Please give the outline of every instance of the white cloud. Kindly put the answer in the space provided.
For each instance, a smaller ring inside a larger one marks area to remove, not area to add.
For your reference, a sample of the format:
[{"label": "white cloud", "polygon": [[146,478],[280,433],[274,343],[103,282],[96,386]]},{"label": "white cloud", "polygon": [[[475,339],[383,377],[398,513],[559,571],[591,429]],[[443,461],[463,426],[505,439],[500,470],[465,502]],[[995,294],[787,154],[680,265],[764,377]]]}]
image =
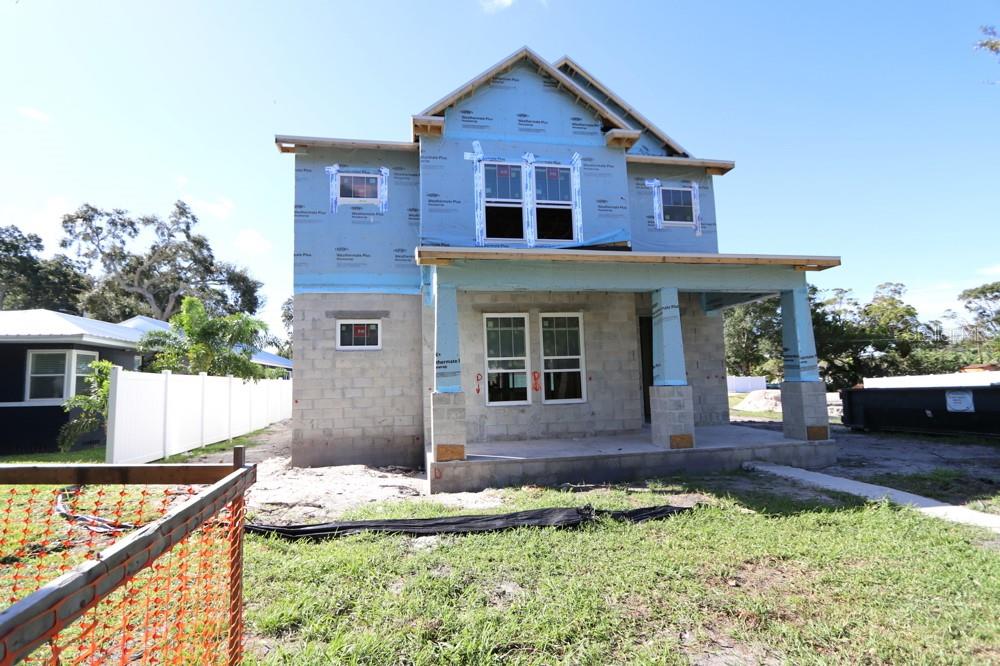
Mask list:
[{"label": "white cloud", "polygon": [[989,277],[1000,277],[1000,263],[995,265],[980,268],[976,274]]},{"label": "white cloud", "polygon": [[213,201],[186,196],[183,197],[197,214],[203,215],[220,220],[225,220],[230,217],[235,207],[234,202],[228,198],[223,196],[216,197]]},{"label": "white cloud", "polygon": [[509,8],[514,4],[516,0],[479,0],[480,7],[484,12],[492,14]]},{"label": "white cloud", "polygon": [[235,245],[241,257],[245,259],[264,255],[270,252],[272,248],[272,243],[259,232],[253,229],[245,228],[239,231],[235,240]]},{"label": "white cloud", "polygon": [[29,120],[40,123],[47,124],[51,120],[50,115],[37,108],[26,106],[22,106],[17,109],[18,114],[22,117]]}]

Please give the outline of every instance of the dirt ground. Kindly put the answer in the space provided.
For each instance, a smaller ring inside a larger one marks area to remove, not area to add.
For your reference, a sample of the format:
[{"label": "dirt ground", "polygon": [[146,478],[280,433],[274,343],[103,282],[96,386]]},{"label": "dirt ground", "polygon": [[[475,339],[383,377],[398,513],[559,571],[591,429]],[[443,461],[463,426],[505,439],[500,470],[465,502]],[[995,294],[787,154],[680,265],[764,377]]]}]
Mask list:
[{"label": "dirt ground", "polygon": [[[372,502],[426,500],[424,472],[397,467],[376,468],[359,465],[318,468],[294,468],[290,466],[291,434],[290,420],[273,425],[253,438],[258,443],[247,449],[247,460],[258,465],[258,480],[247,495],[249,512],[257,522],[279,524],[312,523],[334,520],[350,509]],[[996,444],[974,440],[965,443],[961,438],[879,433],[857,433],[835,425],[830,432],[839,446],[839,463],[822,471],[830,474],[863,480],[882,474],[908,474],[932,472],[944,468],[1000,483],[1000,440]],[[715,491],[728,490],[737,493],[760,491],[778,492],[796,500],[826,500],[826,496],[811,489],[765,475],[753,476],[706,477],[703,484]],[[476,493],[437,494],[431,499],[435,502],[475,510],[502,506],[504,494],[499,490],[487,490]],[[689,493],[677,493],[657,500],[687,506],[705,498]],[[741,420],[741,425],[780,431],[781,422]],[[192,462],[229,462],[232,454],[226,452],[199,457]]]}]

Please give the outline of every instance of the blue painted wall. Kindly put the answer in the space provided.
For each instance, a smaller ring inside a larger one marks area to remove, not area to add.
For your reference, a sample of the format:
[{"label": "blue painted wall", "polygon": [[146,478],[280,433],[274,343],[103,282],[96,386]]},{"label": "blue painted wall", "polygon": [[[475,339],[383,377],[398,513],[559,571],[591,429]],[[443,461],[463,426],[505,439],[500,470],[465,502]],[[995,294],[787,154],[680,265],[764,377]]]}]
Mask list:
[{"label": "blue painted wall", "polygon": [[[348,151],[311,149],[309,153],[296,155],[294,288],[296,293],[311,292],[348,292],[419,293],[420,273],[414,261],[414,250],[417,245],[420,218],[418,154],[414,152],[359,150]],[[380,167],[389,168],[388,208],[383,214],[375,204],[353,205],[340,204],[335,212],[330,212],[330,184],[325,168],[338,163],[341,171],[377,174]]]}]

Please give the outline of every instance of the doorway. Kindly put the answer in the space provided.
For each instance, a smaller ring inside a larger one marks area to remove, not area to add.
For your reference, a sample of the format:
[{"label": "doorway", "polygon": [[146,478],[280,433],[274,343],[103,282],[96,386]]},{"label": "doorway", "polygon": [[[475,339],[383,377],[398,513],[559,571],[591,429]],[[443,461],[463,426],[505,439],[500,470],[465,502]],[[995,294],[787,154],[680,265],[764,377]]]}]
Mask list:
[{"label": "doorway", "polygon": [[652,325],[652,316],[638,316],[639,328],[639,339],[641,372],[644,418],[646,424],[651,423],[650,391],[653,381]]}]

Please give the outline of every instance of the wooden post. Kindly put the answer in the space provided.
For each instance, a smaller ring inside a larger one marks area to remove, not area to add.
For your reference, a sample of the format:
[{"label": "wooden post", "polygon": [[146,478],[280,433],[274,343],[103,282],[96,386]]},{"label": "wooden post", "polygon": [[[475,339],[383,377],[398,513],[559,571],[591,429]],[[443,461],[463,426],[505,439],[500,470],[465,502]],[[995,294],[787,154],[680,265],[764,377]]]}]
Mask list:
[{"label": "wooden post", "polygon": [[[229,535],[230,601],[230,616],[228,636],[228,666],[236,666],[242,665],[243,636],[243,526],[245,511],[245,501],[242,494],[231,502],[231,522]],[[233,467],[237,469],[246,467],[245,446],[240,445],[233,448]]]}]

